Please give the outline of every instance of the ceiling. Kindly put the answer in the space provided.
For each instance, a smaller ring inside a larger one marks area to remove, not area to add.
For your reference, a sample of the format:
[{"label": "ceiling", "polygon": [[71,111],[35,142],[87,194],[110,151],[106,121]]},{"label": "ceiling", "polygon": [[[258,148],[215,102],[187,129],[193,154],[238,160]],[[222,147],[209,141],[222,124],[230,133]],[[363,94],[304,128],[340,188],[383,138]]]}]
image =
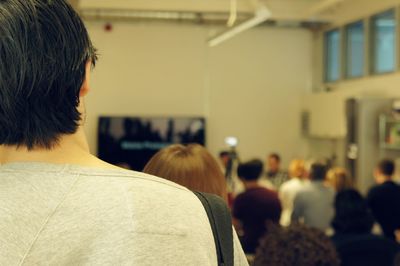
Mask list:
[{"label": "ceiling", "polygon": [[204,22],[211,20],[225,22],[229,15],[236,14],[238,21],[251,17],[260,5],[266,6],[271,12],[271,16],[270,21],[285,22],[298,22],[329,23],[332,19],[332,15],[329,11],[335,8],[343,2],[352,0],[111,0],[69,0],[81,13],[85,18],[105,18],[109,17],[120,18],[158,18],[175,18],[185,19],[196,18]]}]

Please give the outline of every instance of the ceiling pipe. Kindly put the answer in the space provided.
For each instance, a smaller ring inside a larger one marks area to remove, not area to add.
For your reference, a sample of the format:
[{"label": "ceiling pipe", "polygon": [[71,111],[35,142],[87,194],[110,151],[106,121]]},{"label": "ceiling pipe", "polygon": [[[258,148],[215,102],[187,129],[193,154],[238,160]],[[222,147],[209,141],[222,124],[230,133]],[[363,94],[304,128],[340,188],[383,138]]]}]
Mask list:
[{"label": "ceiling pipe", "polygon": [[252,28],[264,22],[270,18],[272,14],[270,10],[264,5],[260,5],[256,11],[255,11],[255,16],[239,24],[220,34],[208,40],[208,44],[210,47],[214,47],[232,38],[242,32]]},{"label": "ceiling pipe", "polygon": [[237,19],[237,0],[231,0],[230,5],[230,13],[229,18],[227,24],[228,27],[232,27],[235,23]]}]

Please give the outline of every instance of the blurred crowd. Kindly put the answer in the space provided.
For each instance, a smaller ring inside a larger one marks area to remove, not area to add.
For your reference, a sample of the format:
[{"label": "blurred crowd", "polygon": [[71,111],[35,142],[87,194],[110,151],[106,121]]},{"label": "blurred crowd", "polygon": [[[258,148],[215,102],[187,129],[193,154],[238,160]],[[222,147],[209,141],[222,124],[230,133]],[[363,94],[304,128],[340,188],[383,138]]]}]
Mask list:
[{"label": "blurred crowd", "polygon": [[400,226],[400,186],[393,179],[395,164],[392,160],[386,159],[379,161],[373,173],[376,185],[364,196],[357,190],[357,183],[343,167],[328,167],[326,163],[315,161],[306,161],[300,158],[291,161],[287,170],[281,168],[281,157],[276,153],[269,154],[266,159],[265,168],[262,160],[254,159],[244,162],[238,162],[237,157],[231,151],[221,151],[218,162],[203,146],[196,144],[183,145],[177,144],[161,150],[148,162],[144,169],[145,173],[156,175],[187,187],[192,190],[215,194],[223,198],[231,208],[233,223],[249,261],[255,265],[394,265],[399,258]]}]

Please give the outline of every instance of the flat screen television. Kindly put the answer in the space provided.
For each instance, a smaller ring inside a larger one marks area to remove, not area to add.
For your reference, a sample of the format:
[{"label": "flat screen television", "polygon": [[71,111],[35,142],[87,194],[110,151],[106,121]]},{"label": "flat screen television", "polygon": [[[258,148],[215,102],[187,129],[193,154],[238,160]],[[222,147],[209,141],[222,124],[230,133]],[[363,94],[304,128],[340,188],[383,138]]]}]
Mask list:
[{"label": "flat screen television", "polygon": [[134,170],[141,171],[145,165],[154,154],[161,149],[169,145],[176,143],[186,144],[191,143],[197,143],[205,146],[205,119],[201,117],[108,117],[104,116],[99,118],[98,135],[98,154],[99,158],[112,164],[126,167]]}]

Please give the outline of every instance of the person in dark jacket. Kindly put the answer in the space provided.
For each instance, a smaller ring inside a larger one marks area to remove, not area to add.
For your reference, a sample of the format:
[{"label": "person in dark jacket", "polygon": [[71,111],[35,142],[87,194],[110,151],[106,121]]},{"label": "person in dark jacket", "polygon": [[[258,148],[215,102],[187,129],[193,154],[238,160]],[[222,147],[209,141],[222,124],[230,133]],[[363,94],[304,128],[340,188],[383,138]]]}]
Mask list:
[{"label": "person in dark jacket", "polygon": [[365,200],[360,193],[353,189],[346,189],[337,194],[335,200],[335,215],[332,224],[335,233],[332,238],[335,245],[340,256],[342,266],[353,265],[361,265],[365,266],[372,265],[389,266],[393,265],[394,259],[399,250],[399,245],[394,241],[381,236],[373,235],[371,231],[374,223],[374,219],[369,209]]},{"label": "person in dark jacket", "polygon": [[380,225],[385,236],[391,239],[395,240],[395,231],[400,230],[400,186],[393,181],[393,177],[395,170],[395,165],[393,160],[385,159],[378,163],[374,174],[377,185],[370,190],[367,197],[368,206],[369,206],[375,218]]}]

